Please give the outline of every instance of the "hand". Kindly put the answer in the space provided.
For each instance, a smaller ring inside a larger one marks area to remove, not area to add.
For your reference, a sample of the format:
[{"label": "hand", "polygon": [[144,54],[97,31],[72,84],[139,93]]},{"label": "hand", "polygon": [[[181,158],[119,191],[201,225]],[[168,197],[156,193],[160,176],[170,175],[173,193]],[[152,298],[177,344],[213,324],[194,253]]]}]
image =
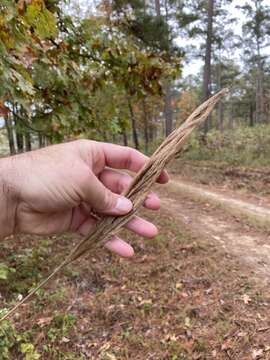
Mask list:
[{"label": "hand", "polygon": [[[132,203],[126,198],[120,195],[130,182],[132,178],[127,174],[114,169],[125,169],[136,172],[145,164],[147,157],[133,149],[107,143],[83,140],[73,142],[51,146],[43,149],[4,159],[0,161],[0,170],[2,175],[3,193],[6,204],[6,211],[0,214],[0,226],[2,216],[2,224],[10,229],[1,235],[9,235],[13,233],[23,233],[43,235],[59,234],[67,231],[76,232],[84,236],[88,234],[97,220],[89,214],[92,210],[101,214],[122,215],[128,213],[132,208]],[[151,238],[157,234],[157,228],[151,223],[136,216],[125,226],[130,230],[140,235]],[[115,236],[107,242],[106,247],[124,257],[131,257],[134,253],[133,248],[121,239]],[[153,193],[147,197],[144,204],[146,208],[154,210],[160,208],[160,199]],[[164,170],[158,181],[165,184],[168,180],[168,174]]]}]

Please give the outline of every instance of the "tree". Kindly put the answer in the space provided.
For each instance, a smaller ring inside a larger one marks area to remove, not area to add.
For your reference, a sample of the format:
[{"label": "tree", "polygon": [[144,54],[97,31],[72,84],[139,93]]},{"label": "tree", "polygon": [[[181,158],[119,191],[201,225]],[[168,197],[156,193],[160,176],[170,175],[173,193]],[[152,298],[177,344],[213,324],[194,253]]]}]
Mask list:
[{"label": "tree", "polygon": [[[124,29],[133,34],[142,42],[147,46],[150,47],[161,56],[166,58],[166,62],[173,63],[176,55],[180,62],[179,53],[173,43],[173,36],[171,27],[169,25],[170,16],[169,11],[169,1],[162,2],[159,0],[155,0],[154,2],[136,1],[123,1],[115,0],[113,3],[119,17],[122,16]],[[163,111],[165,123],[165,132],[167,136],[173,130],[173,118],[172,99],[173,93],[172,76],[170,75],[164,79],[163,87],[164,93],[164,104]],[[131,7],[133,11],[133,16],[130,17],[129,11]],[[125,13],[125,9],[127,9],[127,13]]]},{"label": "tree", "polygon": [[[212,70],[213,62],[218,60],[213,54],[221,54],[226,46],[224,44],[227,40],[232,38],[232,32],[227,30],[234,19],[231,19],[225,6],[231,2],[231,0],[201,0],[196,2],[189,0],[175,0],[174,3],[177,7],[176,18],[179,25],[179,33],[189,38],[198,40],[200,46],[195,49],[188,48],[189,52],[188,57],[192,57],[201,58],[204,62],[202,77],[203,78],[201,96],[202,101],[206,100],[211,94],[213,83],[213,72]],[[204,127],[204,132],[207,132],[211,126],[209,118]]]},{"label": "tree", "polygon": [[[171,79],[166,79],[165,84],[164,108],[165,124],[165,133],[167,137],[172,131],[173,129],[173,119],[172,98],[172,84],[170,80]],[[170,59],[172,51],[172,39],[170,38],[170,34],[168,31],[167,35],[167,39],[166,50],[168,55],[168,59],[170,62]],[[169,16],[168,1],[166,0],[165,1],[164,5],[165,9],[165,21],[168,26],[169,20]],[[161,17],[160,12],[160,4],[159,2],[158,7],[157,16]]]},{"label": "tree", "polygon": [[[205,56],[204,60],[203,83],[203,91],[202,100],[204,101],[208,99],[210,97],[211,93],[211,63],[212,53],[213,31],[213,27],[214,5],[214,0],[208,0],[207,11],[207,34],[206,39]],[[209,117],[205,123],[205,132],[207,132],[211,126],[210,123],[210,115]]]},{"label": "tree", "polygon": [[264,75],[267,57],[265,53],[266,48],[269,48],[270,32],[270,6],[266,4],[263,0],[253,0],[250,2],[239,8],[243,11],[246,20],[243,26],[243,35],[242,39],[244,47],[244,62],[250,72],[253,67],[256,69],[255,86],[255,122],[259,123],[266,122],[266,112],[265,89],[265,82]]},{"label": "tree", "polygon": [[162,95],[162,79],[166,76],[171,76],[177,67],[176,61],[169,62],[151,47],[147,46],[130,32],[124,32],[122,25],[114,19],[113,12],[111,17],[105,13],[85,18],[73,18],[63,13],[59,5],[60,1],[27,0],[13,1],[4,0],[0,6],[0,79],[2,84],[0,91],[0,107],[1,115],[8,116],[10,131],[16,130],[19,148],[30,148],[29,130],[33,137],[38,137],[41,146],[48,142],[55,142],[71,138],[76,138],[83,134],[98,139],[116,135],[127,131],[126,118],[128,111],[128,104],[124,105],[125,112],[121,111],[124,96],[132,97],[132,102],[138,102],[149,94]]}]

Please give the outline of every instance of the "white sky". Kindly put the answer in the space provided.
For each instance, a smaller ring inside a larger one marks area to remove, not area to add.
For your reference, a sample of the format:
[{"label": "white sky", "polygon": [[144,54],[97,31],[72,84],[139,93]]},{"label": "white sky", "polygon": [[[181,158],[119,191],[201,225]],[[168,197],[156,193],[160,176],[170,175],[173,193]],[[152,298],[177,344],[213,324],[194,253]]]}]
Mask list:
[{"label": "white sky", "polygon": [[[233,17],[237,18],[237,20],[233,25],[235,34],[240,35],[241,35],[242,31],[242,26],[244,19],[244,17],[242,13],[237,9],[236,10],[236,6],[241,6],[245,4],[247,0],[233,0],[232,2],[227,8],[229,12]],[[185,62],[183,70],[183,75],[184,77],[188,75],[197,74],[202,66],[203,66],[203,61],[201,60],[194,60],[186,64]],[[186,43],[191,43],[197,47],[201,44],[195,42],[195,41],[191,42],[190,40],[186,40]],[[239,53],[236,57],[236,59],[239,55]],[[182,38],[181,41],[183,41]]]},{"label": "white sky", "polygon": [[[250,0],[233,0],[232,3],[227,6],[227,8],[229,12],[232,16],[238,20],[233,23],[233,26],[234,32],[237,36],[242,34],[242,26],[244,21],[244,17],[243,13],[236,8],[236,6],[241,6],[248,2],[250,2]],[[203,66],[203,64],[202,60],[194,60],[188,63],[184,63],[183,71],[183,75],[184,77],[188,75],[197,74],[202,66]],[[241,51],[235,51],[234,56],[235,60],[239,60],[240,55]],[[199,48],[200,44],[195,42],[191,42],[190,40],[186,40],[186,44],[191,44],[191,43],[195,45]],[[270,56],[270,48],[268,48],[263,51]],[[265,4],[269,4],[269,0],[265,0],[264,2]],[[180,40],[183,44],[183,39],[179,39]]]}]

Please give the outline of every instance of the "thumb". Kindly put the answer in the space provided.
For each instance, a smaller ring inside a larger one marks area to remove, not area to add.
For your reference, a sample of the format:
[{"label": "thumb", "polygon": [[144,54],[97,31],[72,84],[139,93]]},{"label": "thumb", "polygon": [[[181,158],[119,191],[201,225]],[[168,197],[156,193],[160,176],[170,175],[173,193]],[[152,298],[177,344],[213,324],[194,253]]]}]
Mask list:
[{"label": "thumb", "polygon": [[122,215],[126,214],[132,210],[133,205],[131,201],[125,197],[121,195],[114,193],[103,185],[97,177],[92,173],[88,181],[85,181],[82,187],[83,195],[83,201],[87,202],[92,208],[98,212],[113,215]]}]

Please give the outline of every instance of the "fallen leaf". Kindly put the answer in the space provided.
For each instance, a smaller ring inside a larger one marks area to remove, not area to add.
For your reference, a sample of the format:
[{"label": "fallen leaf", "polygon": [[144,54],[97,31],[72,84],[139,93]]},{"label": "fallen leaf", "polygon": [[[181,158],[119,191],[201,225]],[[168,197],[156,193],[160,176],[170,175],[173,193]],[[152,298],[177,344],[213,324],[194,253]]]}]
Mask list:
[{"label": "fallen leaf", "polygon": [[42,327],[48,325],[51,321],[53,317],[44,317],[39,319],[38,318],[37,324]]},{"label": "fallen leaf", "polygon": [[150,299],[144,299],[146,300],[142,300],[139,304],[140,306],[143,305],[148,305],[152,304],[152,300]]},{"label": "fallen leaf", "polygon": [[106,355],[106,359],[111,360],[117,360],[117,359],[114,354],[110,353],[106,352],[108,353],[103,354]]},{"label": "fallen leaf", "polygon": [[190,327],[191,326],[191,322],[189,317],[185,317],[185,319],[184,323],[186,327]]},{"label": "fallen leaf", "polygon": [[249,304],[251,301],[251,297],[250,299],[249,295],[245,294],[242,296],[242,300],[243,300],[245,304]]},{"label": "fallen leaf", "polygon": [[66,337],[63,337],[61,340],[62,343],[69,343],[70,341],[70,339]]},{"label": "fallen leaf", "polygon": [[263,350],[261,349],[254,349],[252,352],[252,359],[255,360],[260,359],[263,355]]},{"label": "fallen leaf", "polygon": [[0,101],[0,115],[5,116],[7,116],[10,110]]},{"label": "fallen leaf", "polygon": [[175,288],[177,289],[181,289],[183,286],[184,285],[180,282],[178,282],[177,284],[176,282]]}]

